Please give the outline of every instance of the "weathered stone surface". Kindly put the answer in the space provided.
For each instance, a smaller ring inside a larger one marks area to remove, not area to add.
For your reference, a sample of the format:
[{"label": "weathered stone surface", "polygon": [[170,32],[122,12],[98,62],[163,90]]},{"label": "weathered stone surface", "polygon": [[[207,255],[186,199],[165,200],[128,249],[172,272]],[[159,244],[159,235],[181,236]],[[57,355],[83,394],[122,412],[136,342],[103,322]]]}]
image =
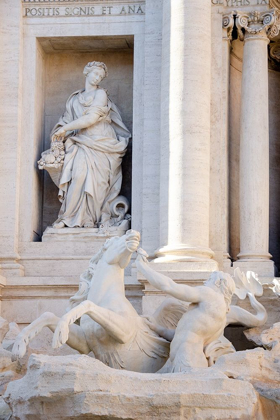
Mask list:
[{"label": "weathered stone surface", "polygon": [[248,340],[254,343],[259,346],[262,346],[261,335],[263,328],[264,327],[255,327],[257,328],[252,328],[245,331],[244,330],[244,334]]},{"label": "weathered stone surface", "polygon": [[6,334],[2,343],[3,348],[10,351],[11,350],[15,340],[17,336],[20,332],[20,330],[17,324],[18,323],[12,322],[8,324],[8,330]]},{"label": "weathered stone surface", "polygon": [[245,336],[251,341],[255,342],[258,346],[263,346],[268,349],[271,349],[277,346],[280,342],[280,322],[274,324],[271,328],[263,330],[263,328],[262,327],[258,328],[253,328],[246,331],[244,331]]},{"label": "weathered stone surface", "polygon": [[3,340],[9,329],[9,325],[8,321],[1,317],[0,318],[0,342],[1,344]]},{"label": "weathered stone surface", "polygon": [[[273,325],[270,329],[266,330],[264,330],[261,334],[261,340],[264,347],[268,349],[275,349],[275,353],[276,352],[278,351],[278,355],[280,356],[280,350],[279,346],[280,340],[280,322],[278,322]],[[278,350],[276,350],[277,346]]]},{"label": "weathered stone surface", "polygon": [[[5,392],[9,382],[13,381],[22,377],[26,370],[26,366],[27,358],[23,361],[19,362],[20,361],[12,362],[12,353],[0,348],[0,396],[2,396]],[[0,406],[0,420],[2,420],[1,413],[1,403]]]},{"label": "weathered stone surface", "polygon": [[0,372],[2,372],[8,370],[15,370],[13,369],[17,364],[17,362],[12,362],[12,356],[11,352],[8,351],[3,349],[0,349]]},{"label": "weathered stone surface", "polygon": [[12,413],[9,407],[5,402],[1,396],[0,399],[0,419],[3,420],[10,420],[12,415]]},{"label": "weathered stone surface", "polygon": [[235,418],[252,419],[262,419],[258,395],[251,384],[242,381],[229,379],[222,373],[211,369],[194,369],[185,374],[142,374],[111,369],[100,362],[85,355],[79,355],[63,357],[53,357],[38,355],[31,355],[26,376],[20,380],[10,383],[5,394],[5,401],[11,406],[14,420],[30,420],[39,419],[43,420],[90,419],[125,419],[129,420],[150,419],[231,419]]},{"label": "weathered stone surface", "polygon": [[280,359],[280,349],[276,347],[271,351],[270,351],[259,348],[252,350],[237,352],[236,353],[223,356],[218,360],[213,369],[225,373],[230,378],[247,381],[251,383],[260,395],[277,403],[276,409],[279,416],[280,416]]}]

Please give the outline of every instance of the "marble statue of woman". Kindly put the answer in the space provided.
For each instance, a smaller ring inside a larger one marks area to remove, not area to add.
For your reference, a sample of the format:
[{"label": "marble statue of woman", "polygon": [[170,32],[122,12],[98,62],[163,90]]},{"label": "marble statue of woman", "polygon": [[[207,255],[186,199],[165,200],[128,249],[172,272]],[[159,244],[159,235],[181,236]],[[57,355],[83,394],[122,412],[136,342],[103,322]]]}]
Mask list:
[{"label": "marble statue of woman", "polygon": [[109,225],[111,216],[110,205],[119,194],[122,182],[122,176],[121,163],[131,136],[123,122],[117,108],[108,96],[106,91],[98,85],[108,74],[106,64],[93,61],[86,65],[83,72],[86,78],[85,89],[74,92],[66,102],[66,111],[54,128],[51,134],[52,142],[64,140],[65,144],[65,156],[59,183],[59,198],[62,204],[58,217],[53,226],[57,228],[70,227],[87,227],[92,228],[101,225]]}]

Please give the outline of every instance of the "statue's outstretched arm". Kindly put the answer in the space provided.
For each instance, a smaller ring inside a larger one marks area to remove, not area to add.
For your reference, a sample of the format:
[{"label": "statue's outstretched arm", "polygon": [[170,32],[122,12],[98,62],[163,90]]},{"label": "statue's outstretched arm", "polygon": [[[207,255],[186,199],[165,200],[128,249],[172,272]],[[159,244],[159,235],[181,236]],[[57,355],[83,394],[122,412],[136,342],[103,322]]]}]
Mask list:
[{"label": "statue's outstretched arm", "polygon": [[136,260],[136,264],[137,268],[145,277],[149,282],[152,285],[158,289],[176,298],[184,301],[197,303],[201,301],[201,297],[198,288],[194,288],[186,285],[182,285],[176,284],[173,280],[166,276],[153,270],[147,263],[147,261],[141,250],[139,250],[138,256]]},{"label": "statue's outstretched arm", "polygon": [[256,315],[252,314],[248,311],[240,307],[232,305],[231,304],[230,309],[227,315],[227,325],[232,324],[240,324],[246,326],[250,328],[257,327],[264,325],[267,319],[267,314],[266,310],[261,303],[257,301],[255,297],[252,293],[247,293],[252,307],[256,310]]},{"label": "statue's outstretched arm", "polygon": [[[55,136],[64,136],[67,131],[71,131],[78,130],[89,127],[95,124],[100,118],[99,112],[95,112],[91,111],[93,112],[88,112],[88,114],[84,115],[77,119],[65,125],[55,133]],[[101,90],[99,90],[96,94],[95,98],[91,106],[91,109],[94,109],[94,107],[102,107],[107,105],[107,95],[105,91]]]}]

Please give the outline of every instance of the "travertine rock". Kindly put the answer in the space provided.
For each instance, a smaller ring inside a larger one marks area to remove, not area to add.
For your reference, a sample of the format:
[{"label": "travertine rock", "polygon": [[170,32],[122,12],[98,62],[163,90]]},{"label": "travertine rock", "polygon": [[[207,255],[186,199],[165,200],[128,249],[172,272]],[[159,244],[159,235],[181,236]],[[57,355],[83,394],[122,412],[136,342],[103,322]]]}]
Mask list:
[{"label": "travertine rock", "polygon": [[20,332],[20,330],[18,326],[15,322],[12,322],[8,324],[8,331],[6,334],[2,343],[3,348],[10,351],[11,350],[15,340],[17,336]]},{"label": "travertine rock", "polygon": [[248,340],[253,342],[254,343],[258,346],[262,346],[261,335],[263,328],[264,327],[257,327],[255,328],[251,328],[245,331],[244,330],[244,334]]},{"label": "travertine rock", "polygon": [[26,371],[26,367],[28,356],[26,357],[24,361],[19,362],[12,361],[12,353],[8,349],[12,346],[16,336],[17,336],[20,331],[19,328],[15,322],[8,323],[4,318],[0,318],[0,383],[0,420],[4,420],[8,419],[11,413],[5,402],[3,401],[1,396],[5,393],[8,383],[14,380],[21,378]]},{"label": "travertine rock", "polygon": [[262,332],[261,337],[262,342],[265,348],[269,349],[273,349],[275,354],[278,353],[280,357],[280,350],[279,346],[280,342],[280,322],[274,324],[271,328]]},{"label": "travertine rock", "polygon": [[10,420],[11,418],[12,413],[9,407],[5,402],[1,396],[0,399],[0,419],[3,420]]},{"label": "travertine rock", "polygon": [[222,356],[216,363],[213,369],[224,372],[228,377],[249,382],[253,385],[260,395],[277,403],[278,404],[277,411],[280,417],[280,365],[279,350],[275,348],[274,350],[270,351],[259,348],[256,349],[238,352]]},{"label": "travertine rock", "polygon": [[4,349],[0,349],[0,372],[3,372],[9,370],[15,370],[15,366],[17,365],[17,362],[13,362],[12,359],[12,353]]},{"label": "travertine rock", "polygon": [[2,396],[5,392],[7,387],[10,382],[21,378],[23,373],[26,368],[18,362],[12,362],[12,353],[0,348],[0,420],[6,420],[6,413],[7,409],[6,404],[2,400]]},{"label": "travertine rock", "polygon": [[[253,328],[249,330],[244,332],[244,333],[249,340],[254,342],[258,345],[260,346],[264,346],[265,348],[270,349],[274,348],[279,345],[280,341],[280,322],[273,324],[273,326],[269,329],[262,330],[261,328]],[[280,348],[279,350],[279,356],[280,354]]]},{"label": "travertine rock", "polygon": [[107,367],[99,361],[84,355],[79,355],[63,357],[53,357],[38,355],[31,355],[26,376],[20,380],[10,383],[5,395],[5,400],[12,408],[14,420],[29,420],[40,419],[44,420],[89,419],[125,419],[129,420],[150,419],[168,419],[172,420],[185,419],[231,419],[235,418],[252,419],[262,419],[260,412],[260,404],[258,395],[251,384],[236,380],[228,379],[223,373],[210,369],[194,369],[185,374],[144,374],[117,370]]},{"label": "travertine rock", "polygon": [[3,340],[9,329],[9,325],[8,321],[1,317],[0,318],[0,344],[1,344]]}]

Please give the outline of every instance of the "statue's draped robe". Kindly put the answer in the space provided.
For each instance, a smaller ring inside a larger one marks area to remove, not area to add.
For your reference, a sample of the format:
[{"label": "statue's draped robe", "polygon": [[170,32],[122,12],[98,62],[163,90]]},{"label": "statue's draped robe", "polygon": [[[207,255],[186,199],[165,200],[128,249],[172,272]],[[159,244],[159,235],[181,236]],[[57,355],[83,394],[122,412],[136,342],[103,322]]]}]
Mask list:
[{"label": "statue's draped robe", "polygon": [[83,116],[92,113],[98,115],[98,121],[91,126],[87,128],[68,133],[65,145],[65,158],[59,185],[59,198],[62,203],[57,222],[63,221],[67,227],[93,227],[99,222],[103,223],[109,220],[111,216],[110,209],[110,204],[119,194],[122,182],[121,162],[124,155],[131,135],[123,123],[117,108],[109,98],[108,103],[105,107],[92,106],[93,99],[85,101],[82,89],[72,94],[66,102],[66,111],[52,131],[51,136],[61,127]]}]

